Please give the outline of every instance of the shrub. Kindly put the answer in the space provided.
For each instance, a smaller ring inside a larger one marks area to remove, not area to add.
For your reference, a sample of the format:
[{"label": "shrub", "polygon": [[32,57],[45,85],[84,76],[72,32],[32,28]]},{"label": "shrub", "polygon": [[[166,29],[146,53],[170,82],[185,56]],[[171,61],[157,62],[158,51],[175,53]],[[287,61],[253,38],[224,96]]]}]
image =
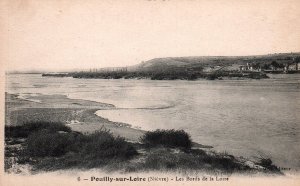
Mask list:
[{"label": "shrub", "polygon": [[156,146],[160,145],[170,147],[179,147],[187,149],[190,149],[192,144],[189,134],[182,130],[175,130],[171,129],[173,130],[161,130],[149,131],[144,134],[141,139],[141,142],[151,147],[152,146]]},{"label": "shrub", "polygon": [[273,171],[279,171],[279,168],[277,166],[273,165],[273,163],[271,159],[269,158],[261,158],[259,163],[258,164],[267,169]]},{"label": "shrub", "polygon": [[67,126],[62,123],[58,122],[28,122],[30,123],[26,123],[20,126],[5,126],[5,136],[8,137],[28,137],[31,133],[44,129],[46,129],[52,132],[61,131],[67,132],[71,132],[71,128]]},{"label": "shrub", "polygon": [[218,78],[219,76],[216,74],[208,74],[206,78],[206,79],[210,80],[214,80]]},{"label": "shrub", "polygon": [[71,147],[74,143],[75,139],[74,135],[71,133],[61,133],[55,132],[45,129],[32,133],[28,138],[27,141],[27,151],[29,155],[38,157],[53,156],[60,156],[64,154],[71,149]]},{"label": "shrub", "polygon": [[82,152],[86,155],[92,158],[128,158],[136,154],[137,154],[137,152],[133,146],[127,142],[126,142],[124,138],[118,137],[114,137],[110,131],[101,129],[103,130],[94,131],[96,132],[86,136],[85,141],[82,145]]},{"label": "shrub", "polygon": [[23,126],[5,126],[5,137],[11,138],[12,137],[21,137],[19,138],[27,137],[29,133],[28,131],[25,131]]},{"label": "shrub", "polygon": [[260,73],[250,73],[248,76],[249,78],[254,79],[269,78],[266,74]]},{"label": "shrub", "polygon": [[55,157],[63,155],[69,152],[73,152],[75,156],[79,159],[93,159],[97,160],[117,158],[126,159],[138,153],[135,149],[130,143],[126,142],[124,138],[118,137],[114,137],[108,130],[102,129],[91,134],[86,135],[74,133],[60,133],[56,131],[49,129],[42,129],[29,135],[27,142],[27,152],[30,156],[41,157],[51,156]]}]

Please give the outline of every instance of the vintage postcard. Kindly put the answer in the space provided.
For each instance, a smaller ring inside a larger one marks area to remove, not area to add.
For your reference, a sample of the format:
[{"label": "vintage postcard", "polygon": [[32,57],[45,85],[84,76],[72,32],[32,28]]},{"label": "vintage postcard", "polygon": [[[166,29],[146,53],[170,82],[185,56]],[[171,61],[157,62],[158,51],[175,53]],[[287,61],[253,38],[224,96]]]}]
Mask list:
[{"label": "vintage postcard", "polygon": [[19,185],[185,185],[299,185],[300,179],[300,1],[296,0],[122,0],[1,0],[0,5],[1,116],[1,158],[1,186]]}]

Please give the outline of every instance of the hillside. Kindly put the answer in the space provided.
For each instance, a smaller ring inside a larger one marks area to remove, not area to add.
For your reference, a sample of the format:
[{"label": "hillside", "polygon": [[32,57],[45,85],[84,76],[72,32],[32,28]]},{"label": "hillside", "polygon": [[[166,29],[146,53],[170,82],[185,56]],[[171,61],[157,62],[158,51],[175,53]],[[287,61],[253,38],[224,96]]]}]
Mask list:
[{"label": "hillside", "polygon": [[265,65],[270,65],[274,60],[279,64],[285,65],[286,64],[293,64],[293,59],[300,56],[300,53],[281,53],[279,54],[260,55],[252,56],[205,56],[183,57],[174,57],[160,58],[156,58],[146,61],[134,66],[128,67],[128,71],[163,71],[173,69],[188,68],[190,69],[203,67],[202,68],[221,66],[219,67],[232,67],[237,70],[239,66],[245,65],[248,63],[258,65],[262,67]]}]

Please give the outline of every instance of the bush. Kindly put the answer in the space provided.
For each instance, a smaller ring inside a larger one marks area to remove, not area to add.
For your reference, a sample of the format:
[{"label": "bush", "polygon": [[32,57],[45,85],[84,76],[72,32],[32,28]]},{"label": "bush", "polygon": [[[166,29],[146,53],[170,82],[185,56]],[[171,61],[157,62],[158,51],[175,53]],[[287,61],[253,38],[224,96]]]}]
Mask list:
[{"label": "bush", "polygon": [[126,142],[124,138],[118,137],[114,137],[110,131],[106,130],[100,130],[86,136],[82,145],[82,152],[87,156],[91,158],[128,158],[136,154],[137,154],[137,152],[133,146],[127,142]]},{"label": "bush", "polygon": [[271,159],[269,158],[261,158],[259,163],[258,164],[267,169],[273,171],[279,171],[279,168],[277,166],[273,165],[273,163]]},{"label": "bush", "polygon": [[171,129],[173,130],[160,130],[150,131],[146,132],[142,138],[141,137],[141,142],[151,147],[152,146],[156,146],[160,145],[170,147],[179,147],[187,149],[190,149],[192,144],[189,134],[182,130],[175,130]]},{"label": "bush", "polygon": [[53,156],[60,156],[64,154],[71,149],[75,141],[75,136],[71,133],[61,133],[55,132],[45,129],[35,132],[30,135],[29,136],[27,140],[27,151],[29,155],[38,157]]},{"label": "bush", "polygon": [[208,74],[206,78],[206,79],[210,80],[214,80],[218,78],[218,75],[216,74]]},{"label": "bush", "polygon": [[100,130],[88,135],[79,134],[75,133],[60,133],[56,131],[52,131],[49,129],[43,129],[33,133],[28,137],[27,142],[27,150],[29,155],[37,157],[42,157],[51,156],[55,157],[63,155],[69,152],[73,152],[78,159],[108,159],[117,158],[126,159],[138,153],[133,146],[120,137],[115,137],[107,130]]},{"label": "bush", "polygon": [[62,123],[58,122],[29,122],[31,123],[26,123],[20,126],[5,126],[5,136],[8,137],[22,137],[20,138],[28,137],[31,133],[44,129],[46,129],[52,132],[61,131],[67,132],[71,132],[71,128],[67,126]]}]

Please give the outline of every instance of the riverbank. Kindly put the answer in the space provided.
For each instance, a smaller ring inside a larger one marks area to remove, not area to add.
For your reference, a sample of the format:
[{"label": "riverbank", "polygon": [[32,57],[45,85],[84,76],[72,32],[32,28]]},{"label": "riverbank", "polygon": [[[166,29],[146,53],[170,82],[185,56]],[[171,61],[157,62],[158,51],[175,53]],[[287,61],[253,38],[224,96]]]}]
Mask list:
[{"label": "riverbank", "polygon": [[[95,115],[96,110],[109,109],[114,109],[113,105],[78,99],[70,99],[63,95],[43,95],[27,96],[26,99],[21,99],[16,95],[6,94],[6,106],[5,115],[6,121],[5,125],[12,126],[21,125],[27,122],[43,121],[54,122],[62,122],[70,126],[72,130],[84,133],[90,133],[103,127],[113,132],[113,134],[121,136],[130,141],[138,141],[139,137],[144,133],[144,131],[131,128],[129,124],[113,122]],[[34,101],[28,101],[30,100],[36,100]]]},{"label": "riverbank", "polygon": [[[136,149],[137,155],[125,161],[108,161],[109,163],[98,167],[97,164],[89,163],[89,167],[81,163],[82,159],[72,152],[59,157],[49,157],[37,158],[25,156],[21,153],[28,147],[28,139],[8,136],[10,129],[6,130],[5,149],[5,163],[7,172],[21,173],[24,172],[35,173],[42,171],[64,170],[71,163],[71,168],[100,168],[107,171],[128,172],[155,171],[171,171],[180,172],[193,171],[208,172],[241,173],[247,173],[255,174],[259,173],[276,174],[281,172],[274,166],[270,160],[262,160],[259,162],[252,162],[242,157],[235,157],[225,153],[217,153],[209,149],[212,147],[193,143],[191,150],[184,150],[180,148],[164,148],[160,146],[150,148],[141,143],[140,138],[146,133],[144,131],[131,128],[129,124],[112,122],[95,115],[95,110],[106,109],[114,109],[113,105],[82,100],[74,99],[70,99],[62,95],[38,95],[28,96],[24,99],[20,99],[17,95],[6,94],[6,128],[17,126],[23,126],[24,123],[42,123],[46,121],[52,123],[59,122],[65,124],[70,127],[71,131],[67,130],[67,135],[83,135],[87,135],[87,140],[96,130],[109,130],[114,137],[120,136],[124,138],[127,143]],[[64,136],[66,131],[56,131],[59,133],[52,134],[59,138],[61,132]],[[86,162],[92,162],[98,160],[92,159]],[[42,141],[44,136],[48,133],[40,136]],[[78,163],[70,162],[70,158]]]}]

